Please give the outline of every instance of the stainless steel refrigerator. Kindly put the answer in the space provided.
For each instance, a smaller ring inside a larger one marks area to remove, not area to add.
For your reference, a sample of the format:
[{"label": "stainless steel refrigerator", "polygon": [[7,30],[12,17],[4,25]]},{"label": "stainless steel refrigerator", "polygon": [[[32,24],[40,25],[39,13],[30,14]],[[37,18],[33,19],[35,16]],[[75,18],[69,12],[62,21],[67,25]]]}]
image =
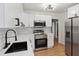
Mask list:
[{"label": "stainless steel refrigerator", "polygon": [[66,22],[65,27],[65,54],[71,56],[79,56],[79,17],[77,15],[76,17],[68,18],[70,19]]}]

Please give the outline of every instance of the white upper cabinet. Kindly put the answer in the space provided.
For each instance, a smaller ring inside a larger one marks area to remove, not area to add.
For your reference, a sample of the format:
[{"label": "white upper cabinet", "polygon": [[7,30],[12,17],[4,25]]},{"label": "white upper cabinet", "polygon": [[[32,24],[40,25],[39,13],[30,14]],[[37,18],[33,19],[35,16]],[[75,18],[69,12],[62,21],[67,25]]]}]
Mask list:
[{"label": "white upper cabinet", "polygon": [[[6,3],[4,4],[4,3],[0,3],[0,28],[11,28],[12,27],[13,28],[13,27],[18,27],[16,25],[17,24],[17,21],[15,20],[15,18],[19,18],[20,24],[22,21],[25,24],[26,27],[33,27],[34,26],[34,21],[37,20],[39,21],[40,20],[40,21],[46,21],[46,26],[49,27],[51,26],[51,16],[50,15],[34,15],[34,14],[28,14],[28,13],[25,13],[23,12],[23,4],[20,3]],[[21,25],[21,24],[20,25]]]},{"label": "white upper cabinet", "polygon": [[28,19],[29,23],[29,27],[33,27],[34,25],[34,15],[33,14],[29,14]]},{"label": "white upper cabinet", "polygon": [[79,4],[76,5],[69,8],[68,9],[68,18],[76,16],[79,16]]},{"label": "white upper cabinet", "polygon": [[46,22],[46,27],[50,27],[51,25],[51,19],[52,19],[50,15],[35,15],[35,20],[44,21]]},{"label": "white upper cabinet", "polygon": [[45,18],[46,22],[46,26],[49,27],[51,27],[51,23],[52,17],[50,15],[46,15]]},{"label": "white upper cabinet", "polygon": [[22,17],[21,15],[22,19],[21,17],[20,22],[23,22],[25,25],[25,27],[33,27],[34,15],[25,13],[22,13]]},{"label": "white upper cabinet", "polygon": [[28,17],[29,15],[25,13],[22,13],[22,17],[21,15],[22,19],[21,17],[20,22],[23,22],[23,25],[24,23],[27,28],[29,25],[29,21],[28,20],[29,18]]},{"label": "white upper cabinet", "polygon": [[35,22],[37,20],[41,20],[41,15],[35,15],[35,20],[34,18]]},{"label": "white upper cabinet", "polygon": [[33,20],[37,21],[35,20],[41,21],[45,21],[45,15],[35,15],[35,19]]},{"label": "white upper cabinet", "polygon": [[4,24],[5,26],[4,21],[5,21],[4,18],[5,14],[4,10],[5,8],[3,3],[0,3],[0,28],[4,28]]},{"label": "white upper cabinet", "polygon": [[14,4],[10,3],[12,4],[6,3],[5,6],[5,25],[6,23],[5,27],[15,27],[16,23],[15,18],[20,18],[22,16],[20,16],[23,11],[22,7],[23,9],[22,4],[18,3],[12,3]]}]

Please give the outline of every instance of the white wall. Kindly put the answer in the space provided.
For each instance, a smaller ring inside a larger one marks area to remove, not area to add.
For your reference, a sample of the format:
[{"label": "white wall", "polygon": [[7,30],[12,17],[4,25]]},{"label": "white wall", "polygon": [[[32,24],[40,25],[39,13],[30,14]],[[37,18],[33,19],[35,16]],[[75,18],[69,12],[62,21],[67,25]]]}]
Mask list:
[{"label": "white wall", "polygon": [[55,18],[59,20],[58,22],[59,24],[59,43],[65,44],[65,22],[67,19],[67,11],[65,12],[56,14],[54,13],[52,17],[53,18]]},{"label": "white wall", "polygon": [[59,19],[59,42],[63,44],[65,44],[65,22],[67,19],[67,12],[63,12],[65,13],[61,13]]}]

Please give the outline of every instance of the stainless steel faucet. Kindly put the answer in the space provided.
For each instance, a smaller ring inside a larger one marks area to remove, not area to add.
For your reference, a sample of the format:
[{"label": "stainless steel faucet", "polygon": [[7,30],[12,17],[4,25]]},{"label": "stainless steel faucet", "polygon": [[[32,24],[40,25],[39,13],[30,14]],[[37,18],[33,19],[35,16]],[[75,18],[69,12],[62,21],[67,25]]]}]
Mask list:
[{"label": "stainless steel faucet", "polygon": [[17,38],[16,31],[12,29],[10,29],[6,31],[5,36],[5,45],[4,49],[8,47],[7,46],[11,43],[7,43],[7,38],[8,40],[7,34],[9,31],[13,31],[15,35],[15,41],[17,41]]}]

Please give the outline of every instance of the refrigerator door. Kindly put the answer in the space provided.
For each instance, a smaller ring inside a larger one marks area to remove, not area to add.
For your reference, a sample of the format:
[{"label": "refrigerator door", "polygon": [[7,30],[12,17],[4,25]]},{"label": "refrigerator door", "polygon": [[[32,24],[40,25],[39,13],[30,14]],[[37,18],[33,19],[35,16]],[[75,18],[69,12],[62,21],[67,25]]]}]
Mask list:
[{"label": "refrigerator door", "polygon": [[73,49],[72,47],[73,52],[72,50],[73,53],[73,56],[78,56],[78,42],[79,36],[78,23],[78,18],[73,18],[73,25],[72,23],[73,27],[72,34],[73,40],[72,38],[73,42],[72,45]]},{"label": "refrigerator door", "polygon": [[71,55],[71,19],[69,19],[67,23],[66,21],[65,28],[65,51],[66,55],[72,56]]},{"label": "refrigerator door", "polygon": [[78,44],[78,57],[79,55],[79,17],[78,20],[78,40],[77,38]]}]

